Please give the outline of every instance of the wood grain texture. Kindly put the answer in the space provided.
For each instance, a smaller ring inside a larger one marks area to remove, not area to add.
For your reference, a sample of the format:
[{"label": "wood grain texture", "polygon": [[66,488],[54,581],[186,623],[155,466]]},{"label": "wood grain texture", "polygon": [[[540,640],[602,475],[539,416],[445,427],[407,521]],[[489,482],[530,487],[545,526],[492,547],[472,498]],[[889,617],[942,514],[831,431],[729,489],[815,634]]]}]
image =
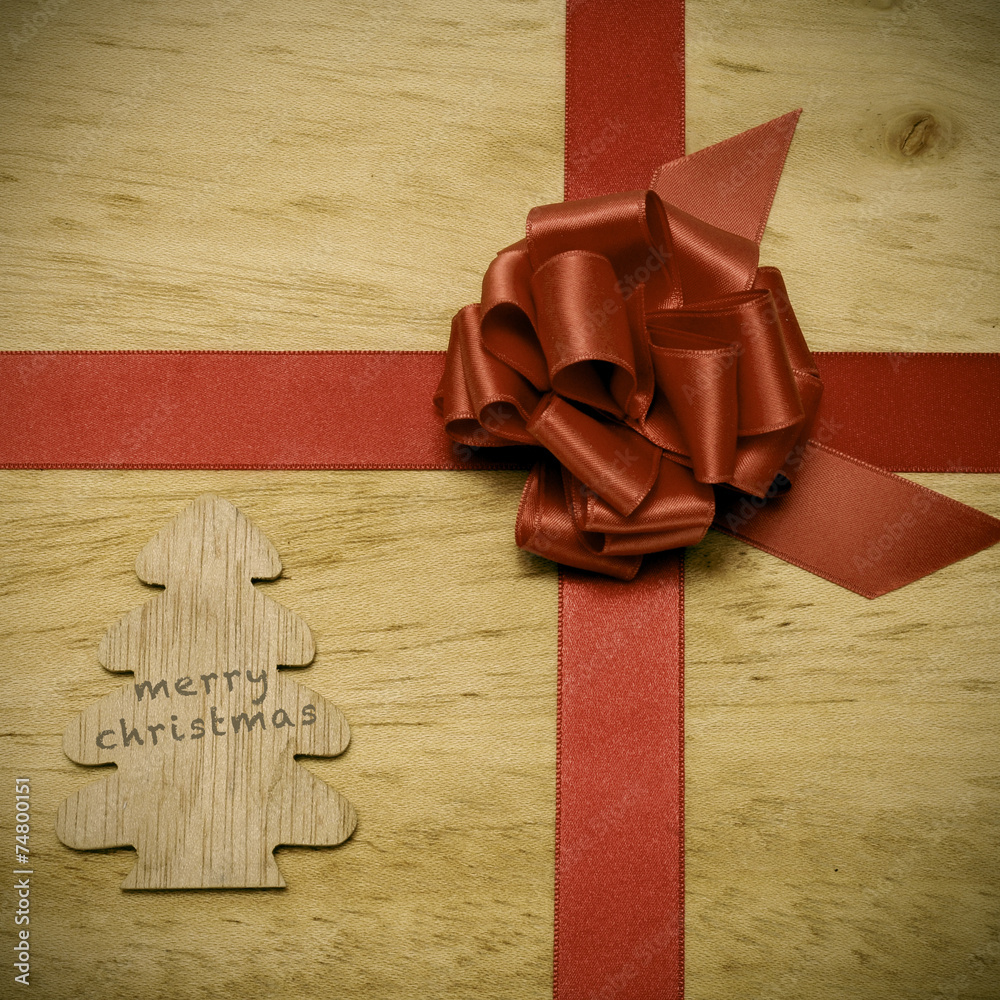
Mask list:
[{"label": "wood grain texture", "polygon": [[[515,240],[532,205],[561,200],[563,12],[558,2],[411,2],[330,4],[304,0],[275,7],[259,0],[190,0],[164,7],[137,0],[66,2],[17,50],[0,45],[7,80],[0,109],[6,130],[4,236],[8,254],[1,315],[7,348],[247,348],[288,349],[441,348],[456,306],[478,299],[483,272],[497,250]],[[0,39],[32,17],[37,5],[31,1],[4,7]]]},{"label": "wood grain texture", "polygon": [[[272,995],[284,987],[303,997],[546,997],[550,988],[555,711],[555,576],[550,566],[513,550],[511,529],[522,477],[512,473],[15,473],[0,473],[3,682],[0,782],[24,768],[32,775],[39,857],[37,995],[91,996],[87,982],[148,997]],[[483,266],[519,234],[527,208],[562,195],[562,6],[557,2],[348,4],[233,2],[162,5],[67,1],[15,49],[8,41],[38,6],[13,2],[0,11],[3,70],[3,348],[443,348],[452,311],[477,297]],[[989,551],[871,603],[714,533],[687,561],[687,970],[689,998],[997,998],[999,946],[998,554]],[[998,350],[996,261],[997,11],[987,0],[814,3],[688,0],[689,149],[695,149],[800,105],[805,108],[764,241],[762,259],[781,267],[810,344],[819,349]],[[288,847],[277,854],[290,888],[274,893],[120,893],[133,853],[79,854],[60,846],[52,830],[58,803],[88,778],[63,758],[58,739],[67,721],[110,690],[94,653],[105,626],[144,599],[129,567],[135,552],[179,508],[207,489],[232,499],[268,533],[292,570],[265,590],[311,623],[318,650],[311,686],[333,695],[352,725],[353,743],[341,758],[304,764],[358,806],[358,833],[336,851]],[[998,478],[952,474],[919,481],[997,515]],[[142,948],[116,947],[122,925],[142,927]]]},{"label": "wood grain texture", "polygon": [[[511,525],[524,476],[517,473],[18,472],[0,474],[2,642],[5,663],[0,746],[1,781],[25,772],[32,778],[32,844],[36,874],[32,914],[33,986],[42,997],[90,999],[95,988],[160,997],[299,997],[544,996],[551,986],[555,746],[555,576],[546,563],[513,547]],[[170,518],[203,491],[228,496],[274,542],[286,567],[280,579],[256,587],[309,622],[316,648],[308,686],[331,696],[351,724],[351,746],[336,760],[304,758],[300,766],[339,790],[358,809],[358,829],[338,848],[279,848],[276,856],[289,888],[278,892],[180,890],[163,893],[123,893],[119,886],[137,859],[133,850],[75,852],[59,843],[53,831],[58,803],[95,777],[92,769],[68,762],[60,746],[63,727],[118,684],[99,664],[96,651],[109,622],[149,596],[133,572],[134,553]],[[130,947],[121,940],[122,927],[137,929]],[[5,837],[12,816],[4,806]]]},{"label": "wood grain texture", "polygon": [[278,553],[258,528],[227,500],[207,493],[177,514],[140,552],[135,569],[141,581],[165,589],[119,619],[102,638],[97,658],[108,671],[133,674],[133,681],[86,708],[64,731],[63,748],[70,759],[84,765],[116,764],[113,772],[75,792],[58,807],[55,832],[64,845],[83,850],[133,846],[139,859],[121,887],[128,889],[285,887],[272,853],[278,845],[339,845],[354,831],[358,819],[351,803],[296,763],[295,756],[332,757],[344,752],[351,736],[347,720],[334,705],[277,667],[309,665],[316,651],[306,622],[255,588],[252,580],[273,580],[283,571]]},{"label": "wood grain texture", "polygon": [[[690,995],[837,998],[997,997],[998,838],[1000,807],[997,686],[1000,679],[1000,552],[996,547],[874,601],[867,601],[712,532],[704,544],[688,554],[686,700],[687,947]],[[995,515],[1000,514],[997,476],[922,475],[913,479]]]},{"label": "wood grain texture", "polygon": [[693,0],[688,9],[688,149],[697,149],[798,106],[804,108],[761,248],[761,259],[780,268],[810,346],[815,350],[936,351],[994,351],[998,349],[1000,204],[996,191],[995,149],[1000,128],[996,39],[1000,30],[1000,8],[986,0],[940,3],[935,0],[847,0],[822,7],[800,1]]}]

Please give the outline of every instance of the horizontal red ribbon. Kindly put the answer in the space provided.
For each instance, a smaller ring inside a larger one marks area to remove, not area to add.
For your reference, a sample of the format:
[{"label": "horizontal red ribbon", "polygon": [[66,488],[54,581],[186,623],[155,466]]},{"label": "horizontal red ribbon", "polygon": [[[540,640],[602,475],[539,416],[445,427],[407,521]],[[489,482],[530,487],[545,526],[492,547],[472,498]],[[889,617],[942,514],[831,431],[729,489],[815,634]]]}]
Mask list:
[{"label": "horizontal red ribbon", "polygon": [[1000,353],[979,353],[841,352],[815,355],[825,386],[818,426],[829,428],[831,446],[871,464],[894,471],[987,473],[1000,471]]},{"label": "horizontal red ribbon", "polygon": [[496,468],[519,463],[507,455],[485,463],[468,448],[458,448],[445,437],[429,399],[443,371],[443,352],[13,352],[0,355],[0,465],[8,467],[93,468],[303,469],[308,468]]},{"label": "horizontal red ribbon", "polygon": [[[444,352],[1,352],[0,361],[0,468],[105,468],[290,469],[407,468],[412,469],[529,468],[533,454],[458,447],[447,438],[430,400],[444,368]],[[830,447],[892,471],[1000,472],[1000,355],[915,353],[881,354],[816,353],[814,357],[826,387],[816,424]]]},{"label": "horizontal red ribbon", "polygon": [[[409,468],[446,469],[521,468],[531,464],[533,449],[480,450],[449,441],[428,398],[442,371],[444,355],[434,352],[229,353],[225,352],[12,352],[0,354],[0,465],[7,467],[175,468]],[[816,359],[829,387],[813,433],[825,447],[809,446],[796,476],[808,474],[808,486],[796,487],[777,503],[741,498],[720,505],[715,526],[870,598],[978,550],[999,526],[992,518],[834,453],[850,447],[857,455],[893,462],[884,445],[911,418],[925,433],[902,450],[909,469],[941,469],[953,443],[961,441],[963,468],[1000,472],[996,420],[977,425],[1000,394],[1000,367],[995,356],[895,354],[862,367],[853,355],[831,354]],[[826,490],[818,469],[837,471],[848,485],[842,496]],[[916,522],[928,528],[921,541],[910,538]],[[856,545],[840,549],[849,528]],[[937,415],[937,424],[928,428],[926,412]],[[876,495],[889,507],[868,503]],[[906,373],[899,386],[892,373]]]}]

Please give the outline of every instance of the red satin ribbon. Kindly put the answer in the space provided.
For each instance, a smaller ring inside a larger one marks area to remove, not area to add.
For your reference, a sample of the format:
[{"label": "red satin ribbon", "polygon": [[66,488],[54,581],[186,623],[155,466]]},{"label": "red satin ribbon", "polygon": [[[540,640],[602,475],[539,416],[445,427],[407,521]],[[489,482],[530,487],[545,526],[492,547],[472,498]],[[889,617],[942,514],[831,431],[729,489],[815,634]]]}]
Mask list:
[{"label": "red satin ribbon", "polygon": [[[0,352],[0,468],[291,469],[467,469],[530,468],[538,453],[529,449],[472,449],[449,440],[429,399],[443,376],[445,352],[25,352]],[[816,353],[815,358],[825,389],[816,421],[828,446],[892,471],[1000,472],[1000,354],[886,354]]]},{"label": "red satin ribbon", "polygon": [[683,981],[683,563],[677,552],[653,556],[633,581],[625,582],[570,569],[560,573],[560,642],[555,942],[555,996],[560,1000],[597,997],[638,998],[679,996]]},{"label": "red satin ribbon", "polygon": [[459,311],[453,322],[445,371],[434,399],[450,437],[465,446],[541,445],[549,455],[533,468],[522,497],[515,530],[517,545],[561,563],[623,579],[634,577],[645,554],[697,544],[714,525],[866,597],[878,596],[1000,541],[1000,522],[824,446],[828,428],[814,426],[823,387],[777,269],[758,266],[758,247],[798,115],[797,111],[658,169],[649,188],[534,208],[528,215],[526,239],[500,252],[484,276],[482,302]]}]

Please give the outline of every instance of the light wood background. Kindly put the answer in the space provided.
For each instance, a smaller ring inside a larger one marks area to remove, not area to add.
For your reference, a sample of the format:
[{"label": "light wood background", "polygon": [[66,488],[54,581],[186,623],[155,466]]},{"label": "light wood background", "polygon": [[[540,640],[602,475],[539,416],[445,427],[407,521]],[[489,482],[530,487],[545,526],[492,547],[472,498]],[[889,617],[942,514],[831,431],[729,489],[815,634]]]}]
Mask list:
[{"label": "light wood background", "polygon": [[[557,579],[550,565],[513,549],[512,524],[522,477],[514,473],[19,472],[0,473],[0,783],[31,776],[36,874],[32,929],[34,995],[54,999],[126,992],[145,997],[545,997],[550,990]],[[477,297],[481,272],[496,250],[516,239],[529,206],[561,198],[564,18],[559,0],[340,3],[222,0],[154,5],[128,0],[33,0],[0,6],[0,234],[4,249],[1,348],[443,348],[452,311]],[[690,998],[990,998],[1000,996],[999,551],[987,552],[871,603],[727,538],[713,535],[687,558],[687,973]],[[997,7],[986,0],[887,0],[816,5],[798,0],[689,0],[689,150],[799,106],[805,107],[761,255],[782,268],[809,341],[816,349],[997,350]],[[96,648],[107,625],[148,596],[132,572],[135,554],[166,520],[206,489],[233,499],[275,542],[287,571],[267,591],[310,624],[319,654],[305,681],[344,710],[355,737],[342,758],[307,763],[358,806],[359,831],[341,848],[279,850],[287,891],[121,893],[132,852],[73,853],[52,832],[58,802],[95,775],[63,757],[59,738],[68,719],[120,683],[98,666]],[[916,479],[1000,515],[1000,481],[956,472]],[[0,885],[0,946],[9,951],[12,893]],[[0,851],[12,835],[9,803],[0,808]]]}]

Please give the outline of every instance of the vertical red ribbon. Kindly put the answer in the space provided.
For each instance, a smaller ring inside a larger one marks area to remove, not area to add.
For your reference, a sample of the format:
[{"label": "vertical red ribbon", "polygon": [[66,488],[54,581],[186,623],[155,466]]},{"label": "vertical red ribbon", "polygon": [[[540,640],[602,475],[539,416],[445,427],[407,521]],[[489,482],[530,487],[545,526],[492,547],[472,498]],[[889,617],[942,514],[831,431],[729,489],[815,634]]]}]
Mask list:
[{"label": "vertical red ribbon", "polygon": [[[560,581],[559,710],[554,982],[555,1000],[680,997],[683,993],[683,561],[677,552],[647,560],[639,576],[630,584],[563,569]],[[657,165],[684,154],[684,4],[677,0],[652,5],[634,0],[568,0],[566,35],[566,199],[645,188]]]},{"label": "vertical red ribbon", "polygon": [[559,694],[554,993],[557,998],[652,998],[681,996],[683,976],[683,558],[677,551],[647,558],[636,580],[625,582],[565,569],[560,576]]}]

